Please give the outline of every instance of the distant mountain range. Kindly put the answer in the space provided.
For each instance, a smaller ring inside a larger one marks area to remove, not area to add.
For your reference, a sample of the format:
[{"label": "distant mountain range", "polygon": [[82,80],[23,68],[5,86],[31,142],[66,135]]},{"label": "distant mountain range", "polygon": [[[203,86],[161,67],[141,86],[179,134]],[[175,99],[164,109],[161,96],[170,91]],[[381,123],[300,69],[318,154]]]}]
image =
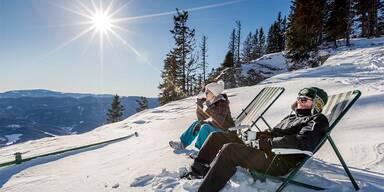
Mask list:
[{"label": "distant mountain range", "polygon": [[[64,93],[41,89],[34,90],[25,90],[11,91],[0,93],[0,147],[3,146],[50,136],[59,135],[64,135],[82,133],[90,131],[106,122],[106,113],[111,104],[113,95],[104,94],[100,95],[94,94],[68,93]],[[130,96],[128,97],[121,97],[122,103],[125,109],[124,114],[124,118],[136,113],[137,102],[138,96]],[[149,108],[153,108],[158,106],[158,98],[148,98]]]}]

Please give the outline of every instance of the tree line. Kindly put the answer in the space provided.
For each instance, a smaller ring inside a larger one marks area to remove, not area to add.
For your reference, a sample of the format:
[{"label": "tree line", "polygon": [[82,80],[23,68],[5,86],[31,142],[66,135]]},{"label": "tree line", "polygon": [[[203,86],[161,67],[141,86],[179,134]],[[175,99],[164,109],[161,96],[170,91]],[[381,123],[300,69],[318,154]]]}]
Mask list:
[{"label": "tree line", "polygon": [[[228,50],[224,57],[224,61],[216,68],[210,68],[206,61],[208,50],[207,42],[208,38],[205,34],[197,47],[194,30],[188,25],[189,15],[188,11],[176,9],[176,14],[173,18],[174,26],[170,31],[175,42],[174,46],[167,54],[164,60],[164,66],[161,74],[162,80],[159,86],[160,91],[159,96],[160,105],[197,94],[206,84],[215,80],[218,76],[225,81],[226,88],[230,88],[256,84],[265,78],[257,71],[250,69],[244,77],[242,73],[242,65],[250,63],[266,54],[284,51],[284,55],[291,65],[289,70],[293,70],[310,67],[315,67],[321,64],[322,59],[318,52],[322,46],[331,46],[336,47],[344,43],[349,47],[351,38],[359,37],[368,38],[377,37],[384,34],[384,0],[293,0],[288,17],[284,16],[279,12],[275,20],[270,26],[267,33],[262,27],[248,33],[242,38],[242,26],[240,21],[235,21],[235,27],[229,32]],[[341,39],[345,41],[337,41]]]}]

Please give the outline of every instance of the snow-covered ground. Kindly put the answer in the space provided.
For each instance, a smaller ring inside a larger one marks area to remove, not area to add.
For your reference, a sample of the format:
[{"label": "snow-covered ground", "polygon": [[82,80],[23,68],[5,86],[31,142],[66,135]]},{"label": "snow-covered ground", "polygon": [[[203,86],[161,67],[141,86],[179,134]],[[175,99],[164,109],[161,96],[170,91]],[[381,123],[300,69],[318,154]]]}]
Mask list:
[{"label": "snow-covered ground", "polygon": [[10,135],[5,135],[5,137],[7,140],[7,141],[6,145],[10,145],[17,142],[20,138],[22,135],[23,134],[12,134]]},{"label": "snow-covered ground", "polygon": [[[192,146],[183,151],[173,151],[168,145],[168,141],[178,139],[179,135],[195,117],[195,98],[187,98],[154,109],[146,110],[117,123],[103,126],[85,134],[46,138],[0,148],[0,162],[12,160],[14,152],[22,152],[25,157],[64,149],[123,136],[137,131],[139,136],[110,144],[48,157],[40,158],[21,164],[0,169],[0,191],[138,191],[195,191],[202,180],[179,180],[178,175],[193,162],[187,155],[196,151]],[[290,112],[290,106],[300,88],[308,86],[317,86],[323,88],[331,95],[354,89],[362,90],[361,97],[332,133],[335,142],[350,168],[362,191],[384,191],[384,37],[370,40],[359,39],[353,41],[353,48],[341,48],[331,51],[331,55],[322,67],[285,73],[270,78],[255,86],[227,90],[231,104],[232,115],[236,117],[239,113],[264,86],[283,86],[287,90],[265,115],[270,124],[275,124]],[[304,166],[296,179],[324,187],[331,191],[353,191],[353,187],[328,143]],[[254,182],[246,171],[240,168],[222,191],[273,191],[278,184],[272,181],[262,183],[258,181]],[[288,186],[285,191],[308,191],[303,188]]]},{"label": "snow-covered ground", "polygon": [[262,75],[266,78],[272,77],[273,76],[277,74],[283,73],[288,71],[288,69],[291,65],[284,57],[285,53],[283,52],[278,52],[276,53],[272,53],[264,55],[261,57],[249,63],[243,64],[241,70],[242,68],[241,73],[243,76],[247,76],[247,73],[252,69]]}]

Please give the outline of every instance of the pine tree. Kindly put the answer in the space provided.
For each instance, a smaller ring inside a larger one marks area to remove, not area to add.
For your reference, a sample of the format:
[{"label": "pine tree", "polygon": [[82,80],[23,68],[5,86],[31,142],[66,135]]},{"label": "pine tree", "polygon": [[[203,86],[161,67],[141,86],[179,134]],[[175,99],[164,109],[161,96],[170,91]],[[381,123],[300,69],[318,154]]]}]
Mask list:
[{"label": "pine tree", "polygon": [[234,54],[235,62],[235,66],[238,67],[239,67],[241,63],[240,64],[241,59],[240,52],[241,33],[241,23],[240,21],[236,21],[236,39],[235,37],[236,41],[236,52]]},{"label": "pine tree", "polygon": [[242,61],[245,63],[250,63],[248,62],[252,61],[252,53],[253,47],[252,40],[253,36],[251,32],[250,32],[243,43],[242,57]]},{"label": "pine tree", "polygon": [[187,95],[190,83],[189,80],[191,79],[188,76],[194,66],[195,62],[193,51],[195,44],[195,30],[188,27],[187,24],[188,18],[189,16],[187,11],[180,11],[176,8],[177,14],[173,17],[174,21],[174,28],[170,31],[174,38],[176,47],[175,46],[174,52],[176,59],[177,64],[181,69],[181,75],[178,75],[177,79],[180,82],[182,91]]},{"label": "pine tree", "polygon": [[380,0],[379,2],[378,9],[378,29],[377,34],[380,35],[384,35],[384,0]]},{"label": "pine tree", "polygon": [[347,30],[348,30],[349,14],[347,11],[347,0],[335,0],[332,2],[330,2],[330,13],[328,18],[327,19],[325,29],[327,41],[333,41],[335,48],[337,45],[336,41],[346,36]]},{"label": "pine tree", "polygon": [[361,28],[361,32],[360,36],[363,37],[368,37],[368,38],[372,37],[377,36],[379,27],[378,24],[378,9],[380,5],[378,0],[355,0],[353,4],[353,8],[356,10],[356,14],[360,23],[359,26]]},{"label": "pine tree", "polygon": [[116,94],[113,98],[110,109],[108,109],[107,116],[107,123],[112,123],[117,122],[122,120],[123,113],[124,109],[123,105],[121,103],[120,97]]},{"label": "pine tree", "polygon": [[207,56],[207,37],[205,36],[204,35],[202,41],[200,45],[201,55],[201,62],[199,66],[202,70],[202,80],[203,84],[206,84],[207,72],[208,64],[206,60]]},{"label": "pine tree", "polygon": [[265,37],[264,32],[262,27],[261,27],[258,34],[258,43],[256,47],[256,54],[260,56],[259,57],[263,56],[265,52]]},{"label": "pine tree", "polygon": [[270,26],[267,37],[267,43],[265,52],[268,53],[280,52],[284,50],[285,48],[285,40],[286,22],[286,18],[282,19],[281,14],[279,11],[276,21]]},{"label": "pine tree", "polygon": [[175,56],[174,51],[170,51],[167,55],[166,59],[164,61],[164,65],[161,77],[162,77],[163,82],[159,86],[160,92],[159,97],[159,101],[161,105],[168,103],[168,102],[177,100],[182,98],[186,96],[182,89],[182,85],[181,84],[178,80],[178,76],[180,76],[181,70],[180,66],[177,65],[176,54]]},{"label": "pine tree", "polygon": [[136,112],[139,112],[145,110],[149,108],[148,105],[148,101],[146,97],[138,97],[140,98],[136,100],[137,105]]},{"label": "pine tree", "polygon": [[225,68],[230,67],[234,67],[233,58],[233,53],[230,51],[229,50],[225,56],[224,62],[222,63],[222,67]]},{"label": "pine tree", "polygon": [[319,62],[316,58],[318,47],[322,41],[322,34],[323,32],[324,18],[325,0],[296,0],[292,2],[292,3],[286,35],[286,40],[287,58],[293,62],[293,65],[291,69],[297,69],[305,67],[311,67],[318,66]]},{"label": "pine tree", "polygon": [[259,30],[258,28],[252,38],[252,52],[251,50],[252,56],[252,60],[254,60],[260,57],[260,54],[258,50],[259,40]]},{"label": "pine tree", "polygon": [[345,7],[346,13],[346,18],[345,16],[346,22],[346,27],[345,36],[346,42],[346,46],[350,46],[350,36],[352,32],[353,16],[352,8],[351,5],[351,1],[353,0],[346,0],[346,9]]},{"label": "pine tree", "polygon": [[217,68],[215,73],[213,73],[211,74],[215,76],[212,78],[216,78],[220,74],[222,70],[226,70],[224,74],[221,79],[225,82],[225,87],[228,88],[233,88],[237,86],[236,75],[237,70],[236,69],[235,65],[233,62],[233,55],[231,51],[228,51],[223,62],[219,68],[218,69]]},{"label": "pine tree", "polygon": [[230,36],[230,40],[228,46],[228,50],[232,53],[232,57],[233,59],[232,63],[235,63],[235,59],[236,47],[236,31],[237,30],[233,29]]},{"label": "pine tree", "polygon": [[[285,35],[286,31],[286,17],[284,17],[284,18],[281,22],[277,22],[280,23],[279,28],[280,28],[279,32],[278,45],[278,50],[280,51],[284,51],[285,49],[285,39],[286,33]],[[278,21],[279,21],[280,16],[281,18],[281,13],[279,12]]]},{"label": "pine tree", "polygon": [[279,50],[278,46],[279,40],[279,27],[277,22],[274,22],[270,27],[268,33],[267,38],[268,36],[267,40],[266,53],[271,53],[278,52]]}]

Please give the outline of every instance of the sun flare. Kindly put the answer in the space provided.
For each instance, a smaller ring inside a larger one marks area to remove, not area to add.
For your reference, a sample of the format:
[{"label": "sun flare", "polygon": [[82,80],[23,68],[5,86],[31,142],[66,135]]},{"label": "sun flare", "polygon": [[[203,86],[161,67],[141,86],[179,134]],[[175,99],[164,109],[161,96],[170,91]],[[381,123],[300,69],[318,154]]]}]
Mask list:
[{"label": "sun flare", "polygon": [[99,11],[90,17],[92,18],[91,21],[92,25],[97,31],[104,32],[108,31],[112,29],[112,20],[111,16],[106,13]]}]

